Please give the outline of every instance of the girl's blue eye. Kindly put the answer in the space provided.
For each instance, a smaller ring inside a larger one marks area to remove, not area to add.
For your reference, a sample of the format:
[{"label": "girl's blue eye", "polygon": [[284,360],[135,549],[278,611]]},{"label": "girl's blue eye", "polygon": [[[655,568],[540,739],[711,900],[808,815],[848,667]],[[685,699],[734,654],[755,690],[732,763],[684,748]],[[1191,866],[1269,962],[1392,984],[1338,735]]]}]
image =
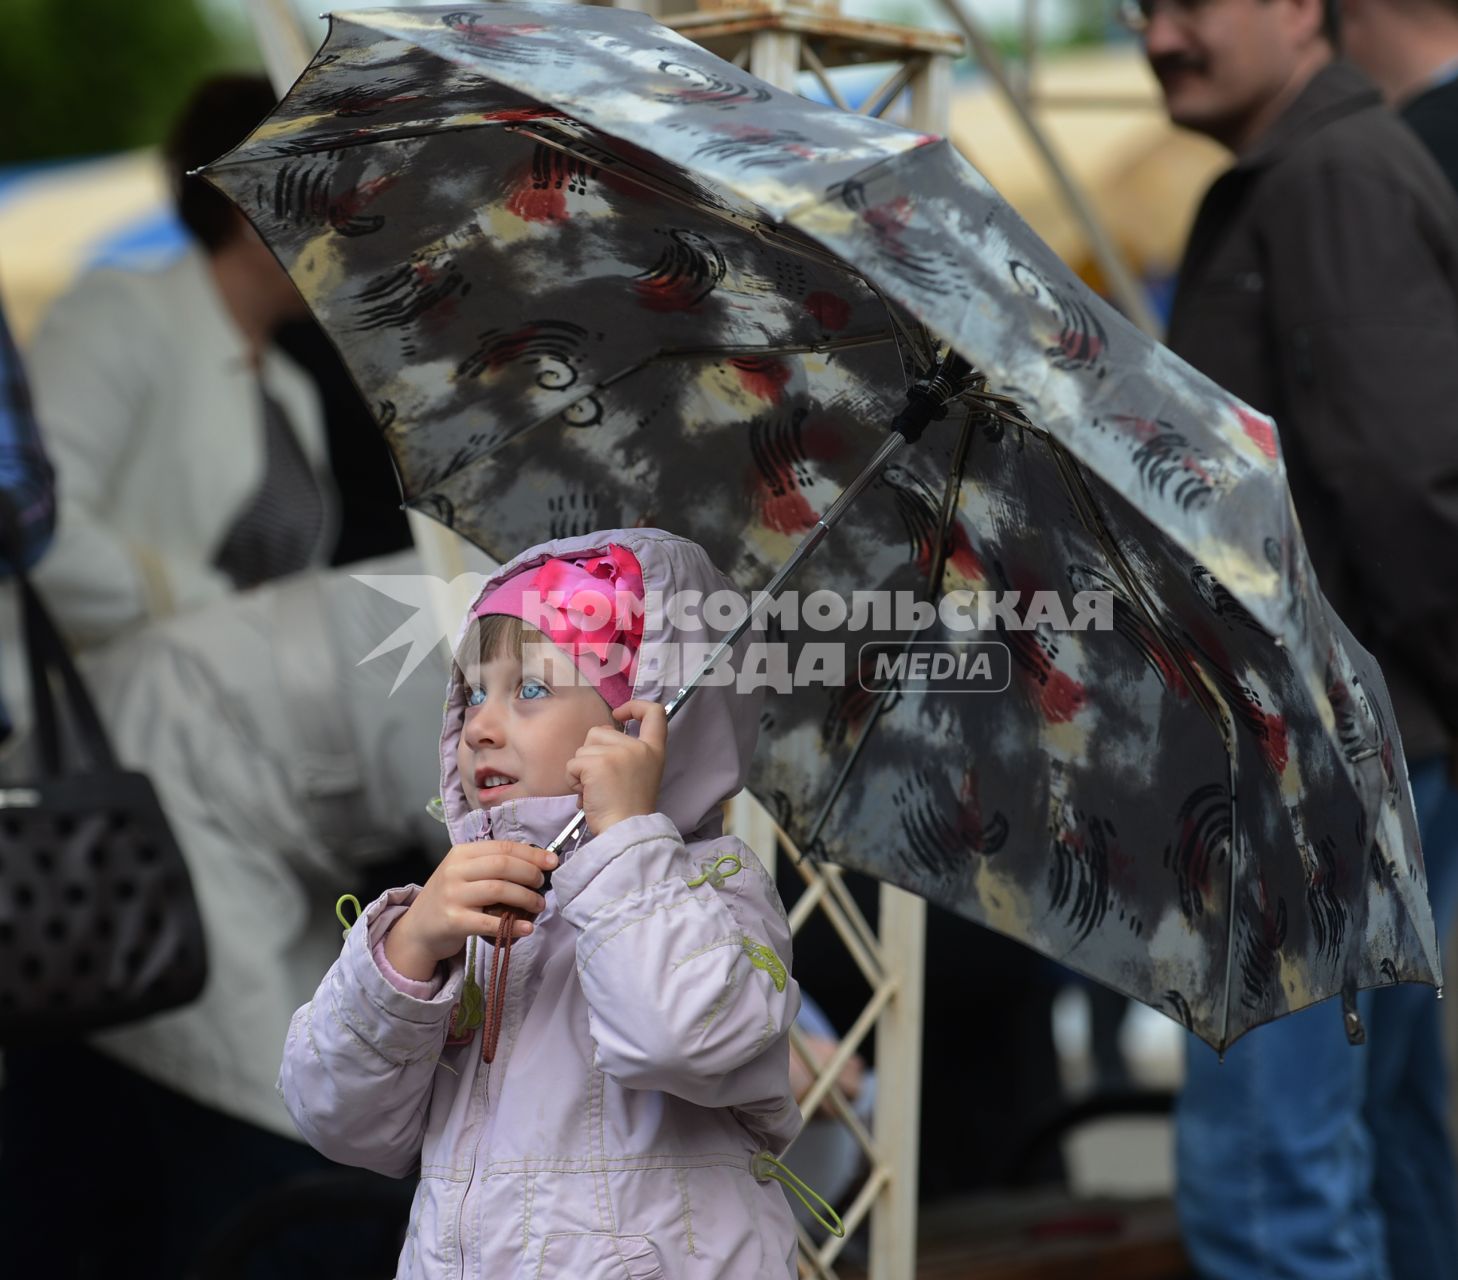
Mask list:
[{"label": "girl's blue eye", "polygon": [[522,684],[520,695],[524,700],[536,700],[549,695],[550,691],[548,687],[540,681],[528,680]]},{"label": "girl's blue eye", "polygon": [[486,695],[483,689],[469,689],[466,701],[467,705],[473,707],[481,705],[485,700]]}]

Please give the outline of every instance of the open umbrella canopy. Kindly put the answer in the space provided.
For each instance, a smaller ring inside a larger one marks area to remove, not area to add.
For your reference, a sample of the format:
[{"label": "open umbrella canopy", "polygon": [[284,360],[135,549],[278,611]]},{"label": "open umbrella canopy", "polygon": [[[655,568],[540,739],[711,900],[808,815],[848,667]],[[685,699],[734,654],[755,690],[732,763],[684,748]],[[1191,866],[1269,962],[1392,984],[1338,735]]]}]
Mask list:
[{"label": "open umbrella canopy", "polygon": [[[341,349],[394,450],[406,499],[504,559],[529,543],[603,527],[656,523],[698,540],[746,591],[760,588],[880,445],[907,392],[948,344],[979,371],[974,394],[879,474],[796,580],[808,625],[770,628],[804,678],[771,702],[754,787],[802,849],[906,886],[1170,1013],[1217,1047],[1253,1026],[1339,991],[1405,979],[1436,981],[1437,958],[1404,768],[1381,678],[1320,597],[1293,515],[1274,426],[1149,340],[1088,292],[945,141],[784,95],[635,12],[587,6],[501,5],[337,14],[325,45],[273,116],[207,174],[248,213]],[[917,679],[893,661],[908,642],[988,643],[991,678]],[[828,642],[840,656],[844,678],[812,678]]]}]

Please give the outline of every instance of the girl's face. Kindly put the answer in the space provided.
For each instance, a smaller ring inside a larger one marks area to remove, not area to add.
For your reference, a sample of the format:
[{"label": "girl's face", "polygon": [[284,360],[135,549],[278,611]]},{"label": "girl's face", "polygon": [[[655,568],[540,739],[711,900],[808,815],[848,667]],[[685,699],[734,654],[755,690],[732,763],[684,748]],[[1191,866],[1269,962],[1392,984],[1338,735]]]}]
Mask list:
[{"label": "girl's face", "polygon": [[523,644],[521,657],[500,653],[485,662],[468,663],[463,670],[466,695],[465,716],[457,750],[459,775],[470,808],[488,808],[508,800],[537,796],[562,796],[573,792],[565,767],[583,743],[589,730],[596,725],[617,726],[605,701],[579,671],[568,654],[540,636]]}]

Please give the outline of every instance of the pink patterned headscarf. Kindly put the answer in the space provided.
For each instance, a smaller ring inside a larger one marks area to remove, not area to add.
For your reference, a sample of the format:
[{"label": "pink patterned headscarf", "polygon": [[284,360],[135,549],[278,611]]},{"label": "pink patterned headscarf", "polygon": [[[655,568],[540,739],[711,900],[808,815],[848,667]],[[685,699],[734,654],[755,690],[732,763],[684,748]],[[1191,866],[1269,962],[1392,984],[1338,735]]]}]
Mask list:
[{"label": "pink patterned headscarf", "polygon": [[590,681],[609,706],[615,709],[631,699],[637,656],[642,637],[644,588],[641,566],[628,548],[613,544],[605,554],[570,560],[554,558],[513,576],[490,593],[474,610],[474,617],[498,614],[516,617],[537,628],[572,658],[579,671]]}]

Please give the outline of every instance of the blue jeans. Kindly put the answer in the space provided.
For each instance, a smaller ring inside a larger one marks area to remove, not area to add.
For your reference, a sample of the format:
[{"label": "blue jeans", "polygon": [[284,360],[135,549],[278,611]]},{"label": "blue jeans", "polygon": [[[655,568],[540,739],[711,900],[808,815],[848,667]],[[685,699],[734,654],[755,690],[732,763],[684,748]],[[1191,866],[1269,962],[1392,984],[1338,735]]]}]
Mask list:
[{"label": "blue jeans", "polygon": [[[1415,1280],[1419,1277],[1458,1276],[1458,1178],[1448,1126],[1449,1090],[1443,1046],[1441,1007],[1426,987],[1408,985],[1374,992],[1368,1027],[1371,1052],[1365,1117],[1376,1151],[1374,1193],[1386,1224],[1388,1254],[1393,1280]],[[1427,864],[1430,898],[1441,944],[1448,942],[1458,910],[1458,793],[1448,781],[1446,761],[1428,760],[1412,770],[1411,779]],[[1458,962],[1445,954],[1444,967]]]},{"label": "blue jeans", "polygon": [[[1430,1280],[1458,1276],[1458,1180],[1446,1123],[1447,1089],[1438,1003],[1427,987],[1408,986],[1363,993],[1358,1003],[1369,1034],[1365,1048],[1348,1045],[1339,1011],[1329,1002],[1257,1029],[1231,1047],[1222,1066],[1207,1045],[1191,1040],[1187,1078],[1176,1115],[1177,1206],[1188,1250],[1197,1272],[1208,1280]],[[1410,773],[1439,940],[1446,940],[1458,908],[1458,794],[1447,781],[1445,759],[1413,764]]]}]

